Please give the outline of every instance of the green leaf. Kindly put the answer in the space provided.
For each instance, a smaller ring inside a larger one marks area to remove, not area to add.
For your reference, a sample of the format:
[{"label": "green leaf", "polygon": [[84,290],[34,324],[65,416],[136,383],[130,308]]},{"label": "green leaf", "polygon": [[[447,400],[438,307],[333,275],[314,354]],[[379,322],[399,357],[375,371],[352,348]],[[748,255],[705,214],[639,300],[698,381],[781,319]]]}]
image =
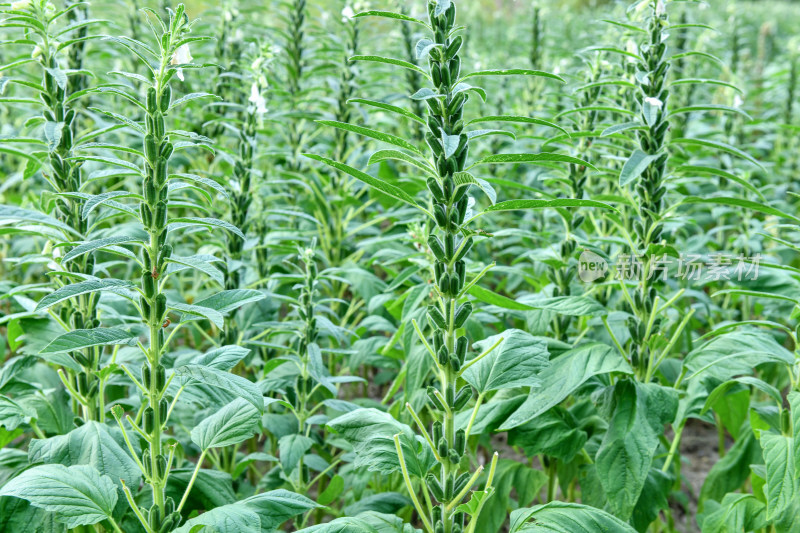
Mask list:
[{"label": "green leaf", "polygon": [[247,304],[256,302],[266,298],[266,294],[262,291],[251,289],[232,289],[219,292],[209,297],[196,301],[194,305],[215,310],[224,315]]},{"label": "green leaf", "polygon": [[260,413],[255,407],[242,398],[238,398],[209,417],[202,420],[191,432],[191,438],[194,443],[203,450],[227,446],[240,443],[249,438],[259,431]]},{"label": "green leaf", "polygon": [[670,144],[697,146],[708,148],[713,148],[742,158],[764,170],[763,166],[754,158],[745,152],[733,146],[721,142],[702,139],[679,138],[675,139],[671,139]]},{"label": "green leaf", "polygon": [[511,310],[525,311],[534,310],[535,308],[525,304],[521,303],[482,287],[478,285],[473,285],[468,291],[468,293],[480,301],[492,305]]},{"label": "green leaf", "polygon": [[765,198],[761,191],[756,187],[744,179],[730,172],[716,168],[693,165],[684,165],[675,169],[675,173],[690,174],[713,175],[723,177],[739,184],[746,188],[764,200]]},{"label": "green leaf", "polygon": [[228,222],[214,218],[194,217],[180,217],[169,220],[169,227],[170,231],[187,226],[199,225],[207,227],[217,227],[228,230],[243,239],[246,238],[240,229]]},{"label": "green leaf", "polygon": [[97,208],[109,201],[118,198],[124,198],[133,197],[142,198],[140,195],[124,191],[112,191],[101,194],[89,196],[84,203],[81,212],[81,217],[84,219],[88,218],[91,213]]},{"label": "green leaf", "polygon": [[398,114],[424,125],[426,124],[425,120],[414,113],[406,109],[383,102],[361,98],[352,98],[346,102],[349,103],[358,103],[371,106]]},{"label": "green leaf", "polygon": [[[353,125],[343,122],[323,120],[319,120],[317,123],[324,125],[333,127],[358,134],[397,146],[415,153],[422,156],[422,152],[416,146],[405,140],[396,136],[360,126]],[[307,157],[315,158],[305,153]],[[323,159],[316,159],[321,161]]]},{"label": "green leaf", "polygon": [[794,453],[794,438],[772,433],[762,432],[760,440],[763,452],[767,475],[765,492],[767,501],[767,520],[772,520],[783,515],[788,511],[792,511],[795,504],[800,498],[800,481],[795,474]]},{"label": "green leaf", "polygon": [[719,508],[703,517],[701,524],[703,533],[728,533],[734,531],[757,531],[767,527],[766,514],[766,508],[763,502],[759,501],[754,495],[748,494],[729,493],[723,498]]},{"label": "green leaf", "polygon": [[383,193],[408,204],[427,213],[427,211],[423,208],[407,193],[401,189],[378,178],[376,178],[349,166],[315,154],[304,154],[307,158],[322,162],[342,172],[348,174]]},{"label": "green leaf", "polygon": [[606,345],[597,343],[590,343],[568,351],[551,360],[550,366],[542,370],[539,377],[544,386],[532,391],[525,401],[502,425],[501,430],[505,431],[521,425],[535,418],[560,403],[587,381],[594,376],[612,373],[632,374],[632,370],[628,362],[621,356],[617,350]]},{"label": "green leaf", "polygon": [[212,509],[204,512],[199,516],[189,519],[180,528],[174,529],[175,533],[189,533],[197,531],[212,531],[216,533],[257,533],[261,531],[261,521],[258,514],[241,503],[237,502]]},{"label": "green leaf", "polygon": [[302,495],[282,489],[278,489],[258,494],[244,499],[239,502],[260,515],[262,531],[273,531],[286,521],[294,517],[319,507],[317,503]]},{"label": "green leaf", "polygon": [[543,77],[560,81],[565,84],[564,79],[557,75],[537,70],[523,69],[501,69],[499,70],[490,70],[474,71],[463,76],[459,81],[462,81],[472,77],[495,76],[512,76],[516,75],[525,76],[532,76]]},{"label": "green leaf", "polygon": [[37,418],[37,412],[33,409],[21,404],[6,396],[0,394],[0,427],[4,427],[9,430],[14,430],[20,425],[27,422],[32,418]]},{"label": "green leaf", "polygon": [[659,158],[662,154],[648,154],[637,148],[631,155],[624,165],[620,173],[619,180],[620,187],[624,187],[633,181],[637,179],[648,166]]},{"label": "green leaf", "polygon": [[788,393],[787,398],[790,408],[793,432],[793,440],[794,448],[793,453],[795,469],[795,477],[800,479],[800,392],[793,391]]},{"label": "green leaf", "polygon": [[367,55],[357,55],[349,58],[349,61],[362,61],[375,62],[397,66],[416,72],[430,80],[430,76],[425,70],[410,62],[398,59],[379,56]]},{"label": "green leaf", "polygon": [[318,503],[325,506],[329,505],[341,494],[344,489],[344,478],[337,474],[333,476],[328,483],[327,486],[317,499]]},{"label": "green leaf", "polygon": [[372,165],[390,159],[402,161],[423,171],[433,177],[437,176],[436,172],[427,164],[404,152],[390,149],[376,151],[370,158],[367,164]]},{"label": "green leaf", "polygon": [[511,200],[500,202],[485,209],[473,218],[477,218],[492,212],[522,210],[550,208],[566,208],[589,207],[612,210],[617,211],[614,207],[602,202],[592,200],[572,199],[554,199],[552,200]]},{"label": "green leaf", "polygon": [[558,162],[559,163],[569,163],[587,167],[592,169],[597,170],[592,164],[577,158],[571,156],[547,152],[536,154],[497,154],[485,157],[472,164],[469,168],[484,164],[526,163],[534,164]]},{"label": "green leaf", "polygon": [[402,14],[387,11],[375,10],[370,10],[356,13],[353,18],[372,16],[395,19],[419,24],[429,28],[427,23],[422,20]]},{"label": "green leaf", "polygon": [[224,329],[224,318],[223,314],[211,308],[198,305],[192,305],[180,302],[168,302],[168,308],[174,310],[184,313],[181,321],[192,320],[192,318],[187,318],[187,316],[201,317],[207,319],[220,329]]},{"label": "green leaf", "polygon": [[561,296],[532,300],[525,303],[532,308],[545,310],[568,316],[602,316],[608,314],[607,309],[595,300],[591,298],[583,296]]},{"label": "green leaf", "polygon": [[303,435],[294,434],[292,435],[287,435],[279,439],[279,455],[282,468],[287,475],[291,473],[298,465],[300,460],[313,445],[314,441],[310,438]]},{"label": "green leaf", "polygon": [[117,237],[109,237],[92,241],[85,242],[73,248],[68,252],[64,256],[61,260],[61,264],[63,265],[75,258],[80,256],[109,246],[135,242],[136,243],[143,243],[142,239],[138,237],[124,236],[119,236]]},{"label": "green leaf", "polygon": [[211,263],[196,256],[184,257],[171,256],[167,262],[183,266],[197,270],[204,273],[221,285],[224,285],[224,276],[222,272],[211,264]]},{"label": "green leaf", "polygon": [[467,125],[489,122],[502,122],[521,123],[541,125],[557,129],[568,135],[570,135],[568,131],[555,123],[548,121],[531,117],[511,115],[495,115],[491,116],[486,116],[470,120]]},{"label": "green leaf", "polygon": [[554,501],[547,504],[525,509],[519,509],[512,512],[510,518],[511,524],[510,533],[598,533],[602,532],[613,533],[636,533],[634,529],[628,524],[602,510],[582,504]]},{"label": "green leaf", "polygon": [[694,105],[682,107],[671,111],[670,116],[686,113],[705,111],[723,111],[738,114],[752,121],[752,117],[744,111],[739,108],[724,105],[710,104],[704,104],[702,105]]},{"label": "green leaf", "polygon": [[600,481],[608,498],[610,507],[616,516],[625,519],[629,519],[639,498],[652,463],[655,450],[658,445],[658,437],[647,419],[647,407],[644,396],[635,383],[629,380],[618,381],[614,388],[613,397],[613,413],[606,433],[595,457],[595,462]]},{"label": "green leaf", "polygon": [[800,223],[800,218],[794,216],[767,205],[760,203],[744,199],[731,197],[708,197],[704,198],[698,197],[690,196],[684,198],[680,204],[712,204],[739,207],[766,214],[789,219]]},{"label": "green leaf", "polygon": [[773,336],[763,331],[751,330],[740,330],[723,334],[708,341],[694,349],[686,356],[683,362],[686,372],[686,380],[704,376],[712,377],[721,381],[727,381],[737,376],[752,374],[753,368],[768,362],[780,363],[791,366],[794,362],[794,356],[776,341]]},{"label": "green leaf", "polygon": [[188,385],[193,380],[197,381],[203,384],[222,389],[238,396],[246,400],[254,406],[259,412],[263,412],[264,402],[263,396],[255,384],[243,377],[220,370],[212,367],[195,365],[190,364],[179,367],[175,369],[175,373],[182,379],[184,385]]},{"label": "green leaf", "polygon": [[0,225],[9,222],[30,222],[56,228],[72,234],[79,235],[78,231],[54,218],[39,212],[25,209],[19,207],[6,205],[0,205]]},{"label": "green leaf", "polygon": [[67,285],[47,295],[39,301],[35,309],[37,311],[44,310],[58,303],[76,296],[97,292],[108,291],[118,294],[134,287],[133,283],[129,281],[113,279],[96,279],[94,280],[88,280]]},{"label": "green leaf", "polygon": [[496,191],[488,181],[475,177],[468,172],[456,172],[453,176],[454,185],[456,189],[463,186],[475,185],[477,187],[486,195],[492,205],[496,204]]},{"label": "green leaf", "polygon": [[[492,347],[496,342],[501,341],[492,351],[470,366],[463,372],[462,377],[480,393],[502,389],[526,386],[537,387],[541,382],[538,375],[548,364],[548,349],[544,341],[518,329],[510,329],[501,334],[492,336],[474,344],[476,350],[481,353]],[[470,361],[464,363],[469,366]]]},{"label": "green leaf", "polygon": [[55,519],[71,528],[85,525],[95,524],[111,517],[118,497],[117,490],[111,478],[101,474],[92,466],[78,465],[68,467],[57,464],[35,466],[10,481],[0,489],[0,496],[12,496],[27,500],[34,506],[56,513]]},{"label": "green leaf", "polygon": [[47,355],[70,352],[90,347],[99,346],[127,344],[131,344],[137,337],[129,332],[120,328],[97,328],[93,329],[79,329],[68,332],[56,338],[40,351],[40,355]]}]

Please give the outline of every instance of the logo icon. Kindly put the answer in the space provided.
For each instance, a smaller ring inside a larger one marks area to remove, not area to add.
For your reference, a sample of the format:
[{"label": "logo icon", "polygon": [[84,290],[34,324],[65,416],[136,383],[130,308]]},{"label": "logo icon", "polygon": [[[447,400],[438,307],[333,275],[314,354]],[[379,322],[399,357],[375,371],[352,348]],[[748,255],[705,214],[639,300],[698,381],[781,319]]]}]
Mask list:
[{"label": "logo icon", "polygon": [[584,249],[579,258],[578,273],[579,278],[584,282],[588,283],[605,278],[608,271],[608,265],[605,259],[597,254]]}]

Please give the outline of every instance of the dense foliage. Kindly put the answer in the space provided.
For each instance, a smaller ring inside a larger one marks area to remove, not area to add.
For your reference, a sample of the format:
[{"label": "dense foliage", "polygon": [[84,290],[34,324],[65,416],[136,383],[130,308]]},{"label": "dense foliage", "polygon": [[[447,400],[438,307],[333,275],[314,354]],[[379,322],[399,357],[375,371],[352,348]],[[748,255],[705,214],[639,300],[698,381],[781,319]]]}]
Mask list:
[{"label": "dense foliage", "polygon": [[783,2],[727,3],[724,9],[693,1],[643,0],[572,9],[557,2],[517,2],[503,10],[463,1],[228,0],[210,5],[58,0],[21,0],[0,5],[0,310],[0,531],[413,533],[800,532],[800,196],[791,178],[800,166],[797,113],[800,9]]}]

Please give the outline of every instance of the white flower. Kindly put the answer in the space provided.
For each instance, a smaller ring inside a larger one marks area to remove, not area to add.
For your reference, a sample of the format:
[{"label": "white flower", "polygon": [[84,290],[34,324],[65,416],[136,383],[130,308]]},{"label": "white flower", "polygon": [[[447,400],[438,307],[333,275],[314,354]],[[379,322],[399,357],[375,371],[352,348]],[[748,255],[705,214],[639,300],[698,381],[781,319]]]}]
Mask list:
[{"label": "white flower", "polygon": [[740,95],[736,94],[733,101],[733,106],[736,108],[740,108],[743,104],[744,102]]},{"label": "white flower", "polygon": [[31,2],[31,0],[19,0],[17,1],[12,3],[10,8],[12,9],[10,10],[24,10],[30,6]]},{"label": "white flower", "polygon": [[665,2],[664,0],[657,0],[656,7],[656,11],[655,13],[657,17],[662,17],[667,14],[666,13],[666,9]]},{"label": "white flower", "polygon": [[342,11],[341,13],[343,22],[346,22],[350,20],[354,17],[355,13],[353,9],[350,5],[346,5]]},{"label": "white flower", "polygon": [[[190,63],[193,59],[190,52],[188,44],[183,44],[175,51],[171,59],[171,65],[177,65]],[[183,73],[181,68],[178,68],[177,71],[178,78],[182,81],[184,81]]]},{"label": "white flower", "polygon": [[645,103],[649,104],[649,105],[660,109],[663,105],[663,103],[660,99],[653,97],[646,97],[644,100]]},{"label": "white flower", "polygon": [[255,105],[256,109],[256,113],[263,114],[267,112],[266,101],[260,91],[258,83],[253,83],[251,87],[251,93],[249,99],[249,101]]}]

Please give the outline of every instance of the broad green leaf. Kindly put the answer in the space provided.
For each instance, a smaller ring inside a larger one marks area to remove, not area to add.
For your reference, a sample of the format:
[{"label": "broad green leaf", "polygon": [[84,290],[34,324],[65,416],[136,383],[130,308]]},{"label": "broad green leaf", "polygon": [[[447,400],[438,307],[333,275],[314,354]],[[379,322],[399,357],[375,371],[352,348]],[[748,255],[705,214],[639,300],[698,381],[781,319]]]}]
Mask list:
[{"label": "broad green leaf", "polygon": [[794,448],[793,453],[795,469],[795,477],[800,479],[800,392],[792,391],[787,396],[787,400],[789,404],[790,408],[793,432],[793,440]]},{"label": "broad green leaf", "polygon": [[736,491],[747,479],[751,474],[750,464],[758,464],[763,461],[759,444],[752,432],[749,428],[737,439],[727,452],[725,456],[716,462],[706,476],[701,489],[699,499],[699,511],[705,510],[708,500],[723,501],[727,493]]},{"label": "broad green leaf", "polygon": [[427,213],[427,211],[418,204],[413,197],[398,187],[349,166],[315,154],[304,154],[307,158],[322,162],[340,171],[350,175],[375,189],[396,199],[402,201]]},{"label": "broad green leaf", "polygon": [[224,274],[210,262],[196,256],[183,257],[171,256],[168,260],[169,263],[180,265],[197,270],[204,273],[221,285],[224,285]]},{"label": "broad green leaf", "polygon": [[279,453],[281,465],[284,471],[287,475],[293,471],[298,465],[300,460],[313,445],[314,441],[310,438],[303,435],[294,434],[285,436],[279,439]]},{"label": "broad green leaf", "polygon": [[616,349],[597,343],[590,343],[568,351],[551,360],[550,366],[542,370],[539,377],[543,384],[540,388],[533,390],[522,405],[502,424],[501,430],[507,430],[521,425],[535,418],[560,403],[592,377],[613,372],[627,374],[633,374],[629,364]]},{"label": "broad green leaf", "polygon": [[557,407],[547,411],[528,423],[510,430],[508,434],[508,441],[510,445],[522,447],[527,457],[531,457],[542,454],[569,464],[583,448],[586,443],[588,434],[578,426],[577,420],[565,409]]},{"label": "broad green leaf", "polygon": [[714,338],[695,348],[685,357],[683,364],[686,370],[686,380],[709,376],[722,381],[727,381],[737,376],[752,374],[754,367],[767,362],[782,363],[786,365],[792,365],[794,361],[793,354],[776,342],[773,336],[765,332],[756,330],[741,330],[726,333]]},{"label": "broad green leaf", "polygon": [[209,297],[196,301],[194,305],[215,310],[224,315],[247,304],[256,302],[266,298],[266,294],[262,291],[251,289],[232,289],[219,292]]},{"label": "broad green leaf", "polygon": [[513,75],[543,77],[560,81],[565,84],[564,79],[557,75],[546,72],[536,70],[524,69],[502,69],[498,70],[490,70],[474,71],[463,76],[459,81],[462,81],[472,77],[495,76],[515,76]]},{"label": "broad green leaf", "polygon": [[60,302],[80,295],[97,292],[108,291],[119,295],[121,291],[134,288],[134,284],[130,281],[113,279],[95,279],[69,284],[47,295],[38,302],[35,310],[38,311],[46,309]]},{"label": "broad green leaf", "polygon": [[0,489],[0,496],[12,496],[27,500],[34,506],[56,513],[56,520],[72,528],[85,525],[95,524],[111,517],[118,497],[116,487],[110,477],[100,474],[94,467],[83,465],[76,465],[68,467],[58,464],[51,464],[33,467],[10,481]]},{"label": "broad green leaf", "polygon": [[179,311],[185,314],[183,320],[185,320],[187,315],[191,315],[195,317],[201,317],[207,319],[217,327],[217,328],[222,329],[224,328],[224,318],[223,314],[214,309],[198,305],[192,305],[179,302],[168,303],[168,309]]},{"label": "broad green leaf", "polygon": [[118,328],[100,328],[90,329],[80,329],[71,331],[57,337],[44,348],[40,353],[42,355],[65,353],[91,347],[113,345],[131,344],[137,337],[124,329]]},{"label": "broad green leaf", "polygon": [[259,411],[244,399],[238,398],[209,417],[202,420],[191,432],[191,438],[194,443],[203,450],[227,446],[240,443],[249,438],[259,431],[260,416]]},{"label": "broad green leaf", "polygon": [[68,252],[64,256],[61,260],[61,264],[63,265],[75,258],[85,254],[110,246],[128,243],[142,243],[142,239],[138,237],[124,236],[120,236],[116,237],[109,237],[92,241],[85,242],[73,248]]},{"label": "broad green leaf", "polygon": [[637,179],[648,166],[659,158],[662,154],[657,154],[651,155],[646,153],[639,149],[636,149],[623,166],[619,176],[619,184],[622,188]]},{"label": "broad green leaf", "polygon": [[629,519],[639,498],[652,463],[655,450],[658,445],[658,436],[647,419],[647,406],[644,396],[635,383],[629,380],[622,380],[617,383],[614,389],[612,403],[613,411],[609,425],[595,458],[595,463],[600,480],[615,516],[625,519]]},{"label": "broad green leaf", "polygon": [[410,524],[405,524],[402,518],[392,514],[385,514],[373,511],[367,511],[354,516],[348,516],[336,519],[329,522],[301,529],[296,533],[419,533],[421,530],[413,528]]},{"label": "broad green leaf", "polygon": [[261,529],[261,520],[257,513],[240,502],[236,502],[209,510],[199,515],[186,521],[180,528],[176,529],[174,533],[189,533],[199,531],[212,531],[216,533],[259,533]]},{"label": "broad green leaf", "polygon": [[800,481],[795,474],[794,455],[794,443],[793,438],[773,433],[762,432],[760,440],[763,452],[767,475],[766,481],[767,519],[772,520],[792,511],[794,506],[800,497]]},{"label": "broad green leaf", "polygon": [[541,309],[554,312],[558,314],[569,316],[602,316],[608,313],[606,308],[593,299],[585,296],[560,296],[526,301],[526,305],[534,309]]},{"label": "broad green leaf", "polygon": [[260,515],[262,531],[273,531],[287,520],[321,506],[304,496],[287,490],[277,489],[253,495],[238,502]]},{"label": "broad green leaf", "polygon": [[0,395],[0,426],[4,427],[9,430],[15,430],[17,427],[33,418],[37,417],[36,411],[4,395]]},{"label": "broad green leaf", "polygon": [[[494,349],[464,371],[462,377],[480,393],[488,392],[501,389],[525,386],[536,387],[541,383],[538,375],[548,364],[548,353],[546,343],[521,330],[512,329],[473,344],[475,348],[480,354],[500,341]],[[464,363],[469,365],[470,361]]]},{"label": "broad green leaf", "polygon": [[703,516],[701,527],[703,533],[727,533],[735,531],[757,531],[767,527],[765,504],[751,494],[729,493],[723,498],[719,508],[712,512]]},{"label": "broad green leaf", "polygon": [[469,294],[475,297],[479,301],[505,309],[521,311],[528,311],[536,309],[526,304],[521,303],[482,287],[476,284],[471,287],[468,291]]},{"label": "broad green leaf", "polygon": [[253,383],[245,378],[238,375],[222,371],[212,367],[193,365],[185,365],[175,369],[175,373],[182,378],[183,384],[187,385],[191,380],[195,380],[206,385],[223,389],[236,395],[246,400],[254,406],[259,412],[263,412],[264,402],[263,397],[257,386]]},{"label": "broad green leaf", "polygon": [[581,504],[554,501],[547,504],[513,511],[510,518],[511,524],[510,533],[636,533],[634,529],[628,524],[600,509]]},{"label": "broad green leaf", "polygon": [[[109,476],[116,485],[120,495],[122,495],[122,481],[129,486],[138,486],[142,475],[138,467],[129,454],[121,434],[114,429],[95,421],[87,421],[81,426],[70,431],[64,435],[59,435],[45,439],[35,439],[30,442],[28,455],[30,463],[60,464],[65,466],[84,465],[91,466]],[[73,422],[71,415],[69,421],[71,427]]]},{"label": "broad green leaf", "polygon": [[367,55],[357,55],[349,58],[349,61],[362,61],[375,62],[397,66],[416,72],[420,74],[427,79],[431,79],[426,71],[414,64],[403,60],[379,56]]}]

